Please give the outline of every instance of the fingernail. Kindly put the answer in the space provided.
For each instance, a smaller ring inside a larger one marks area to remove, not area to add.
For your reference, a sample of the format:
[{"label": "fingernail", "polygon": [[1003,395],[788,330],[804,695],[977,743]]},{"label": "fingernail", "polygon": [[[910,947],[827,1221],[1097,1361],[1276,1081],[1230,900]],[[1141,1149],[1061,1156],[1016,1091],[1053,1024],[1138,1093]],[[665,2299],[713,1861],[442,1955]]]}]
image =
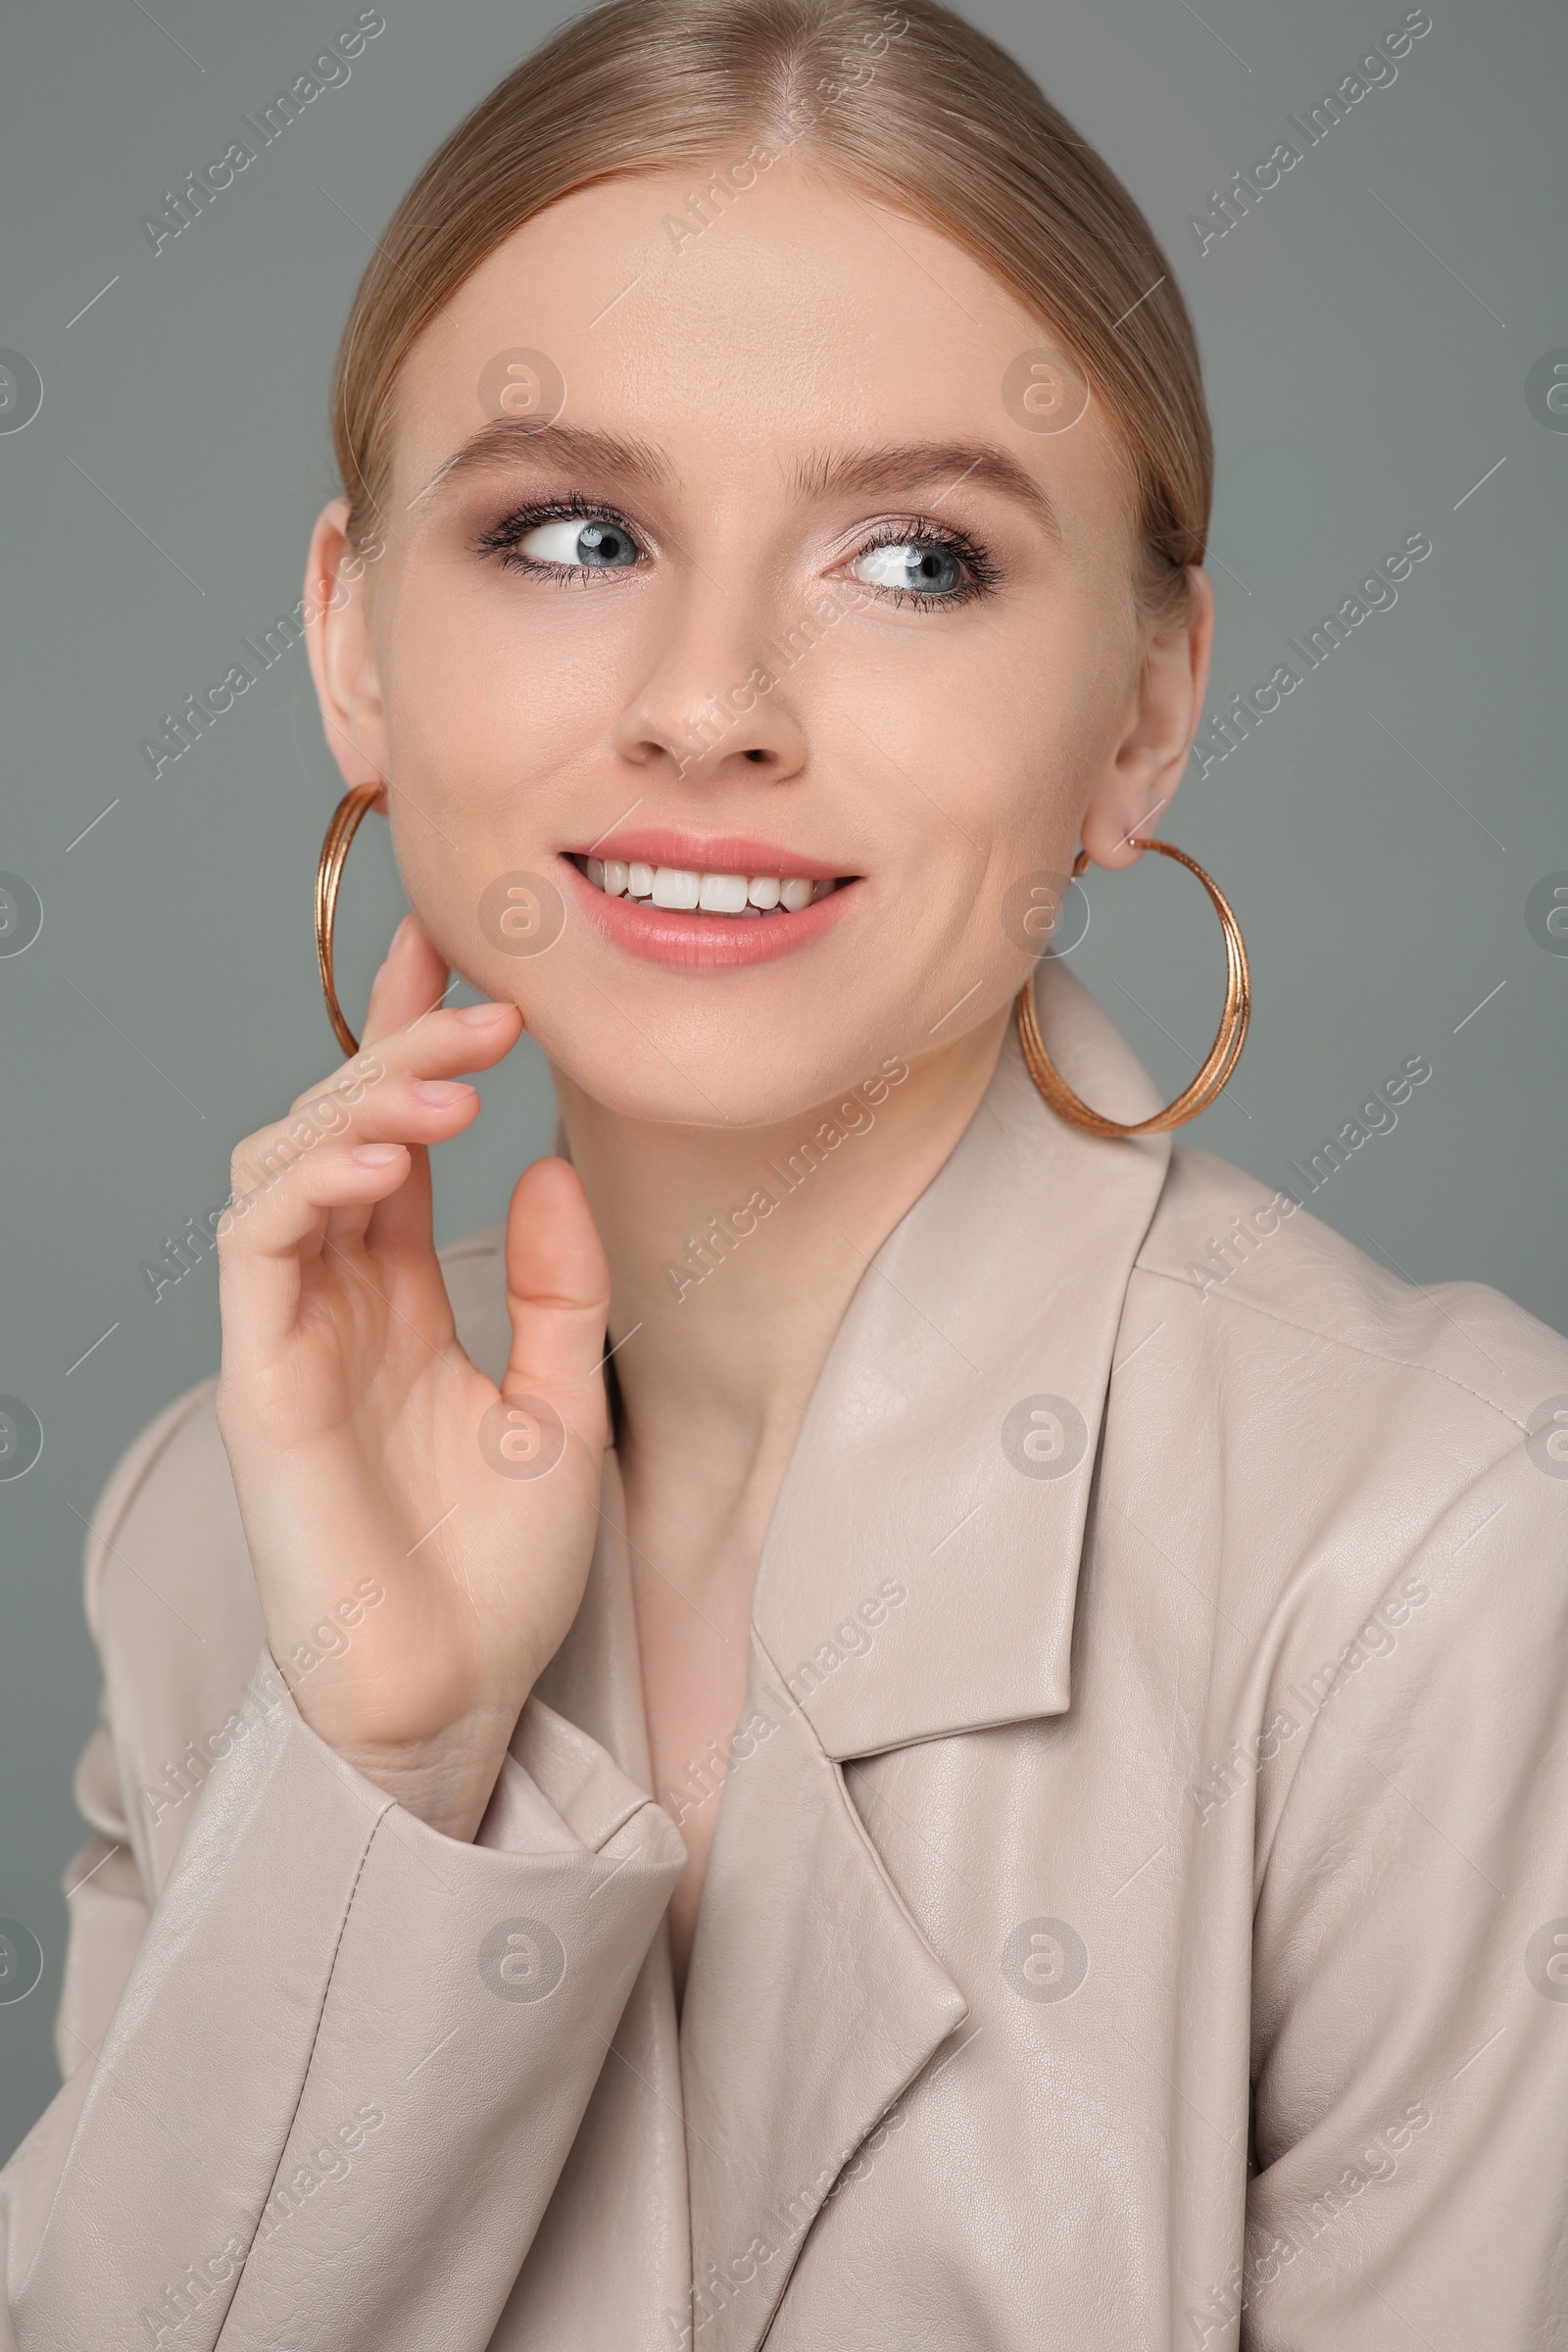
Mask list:
[{"label": "fingernail", "polygon": [[352,1158],[360,1164],[368,1167],[384,1167],[403,1155],[404,1147],[396,1144],[369,1144],[353,1148]]},{"label": "fingernail", "polygon": [[512,1004],[495,1002],[489,1002],[478,1004],[454,1008],[456,1018],[471,1027],[483,1027],[492,1024],[502,1015],[515,1009]]},{"label": "fingernail", "polygon": [[415,923],[412,913],[407,913],[400,921],[394,933],[389,952],[394,953],[400,951],[408,945],[414,934]]},{"label": "fingernail", "polygon": [[458,1082],[432,1081],[415,1081],[409,1090],[415,1100],[431,1107],[441,1109],[450,1107],[474,1094],[475,1089]]}]

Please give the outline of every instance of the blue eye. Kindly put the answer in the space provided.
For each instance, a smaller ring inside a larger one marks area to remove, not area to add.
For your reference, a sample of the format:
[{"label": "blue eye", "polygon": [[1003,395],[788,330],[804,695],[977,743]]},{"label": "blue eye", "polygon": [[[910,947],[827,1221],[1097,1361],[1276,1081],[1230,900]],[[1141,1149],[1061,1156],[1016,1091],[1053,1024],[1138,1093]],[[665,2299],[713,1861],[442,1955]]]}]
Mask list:
[{"label": "blue eye", "polygon": [[641,552],[626,527],[604,516],[582,519],[573,516],[541,523],[523,533],[515,542],[516,553],[536,563],[593,570],[632,567],[639,561]]},{"label": "blue eye", "polygon": [[951,596],[967,585],[962,559],[955,549],[932,543],[912,541],[867,549],[851,565],[854,576],[867,585],[896,589],[939,597]]}]

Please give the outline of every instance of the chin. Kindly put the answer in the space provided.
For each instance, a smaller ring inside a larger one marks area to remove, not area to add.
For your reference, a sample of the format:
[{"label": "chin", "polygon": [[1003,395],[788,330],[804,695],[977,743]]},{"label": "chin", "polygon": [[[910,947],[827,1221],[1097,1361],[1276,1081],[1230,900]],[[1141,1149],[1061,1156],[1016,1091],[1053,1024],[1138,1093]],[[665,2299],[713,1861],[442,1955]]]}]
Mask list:
[{"label": "chin", "polygon": [[895,1049],[893,1024],[877,1032],[874,1024],[856,1023],[865,1042],[845,1038],[843,1019],[820,1005],[808,1014],[793,1006],[776,1019],[747,1024],[744,1039],[734,1021],[724,1021],[710,1035],[707,1023],[663,1024],[641,1035],[604,1003],[590,1020],[524,1017],[557,1075],[572,1089],[619,1118],[654,1125],[742,1132],[786,1127],[861,1093],[889,1061],[907,1067]]}]

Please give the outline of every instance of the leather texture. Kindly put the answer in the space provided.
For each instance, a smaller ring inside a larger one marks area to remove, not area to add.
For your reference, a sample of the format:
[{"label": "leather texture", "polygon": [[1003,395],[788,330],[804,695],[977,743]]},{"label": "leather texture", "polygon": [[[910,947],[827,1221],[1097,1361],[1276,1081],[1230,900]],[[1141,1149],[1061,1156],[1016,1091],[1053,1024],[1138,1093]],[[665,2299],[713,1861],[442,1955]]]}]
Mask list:
[{"label": "leather texture", "polygon": [[[727,1771],[678,2031],[662,1915],[685,1849],[652,1793],[614,1456],[607,1455],[603,1531],[579,1617],[525,1711],[475,1843],[441,1838],[347,1767],[303,1725],[269,1657],[209,1385],[170,1406],[120,1465],[97,1511],[86,1581],[105,1701],[76,1788],[93,1838],[71,1866],[73,1935],[58,2030],[65,2087],[4,2172],[7,2352],[163,2345],[183,2352],[935,2352],[1522,2351],[1568,2340],[1568,1483],[1529,1430],[1544,1399],[1568,1396],[1568,1344],[1479,1285],[1406,1286],[1302,1211],[1267,1219],[1268,1190],[1205,1153],[1082,1136],[1045,1109],[1012,1038],[958,1148],[867,1270],[835,1342],[783,1486],[757,1576],[749,1696]],[[1156,1102],[1130,1050],[1065,968],[1048,959],[1037,984],[1043,1032],[1068,1083],[1124,1120]],[[444,1253],[461,1333],[495,1373],[507,1348],[499,1228]],[[1209,1245],[1256,1213],[1251,1245],[1216,1282]]]}]

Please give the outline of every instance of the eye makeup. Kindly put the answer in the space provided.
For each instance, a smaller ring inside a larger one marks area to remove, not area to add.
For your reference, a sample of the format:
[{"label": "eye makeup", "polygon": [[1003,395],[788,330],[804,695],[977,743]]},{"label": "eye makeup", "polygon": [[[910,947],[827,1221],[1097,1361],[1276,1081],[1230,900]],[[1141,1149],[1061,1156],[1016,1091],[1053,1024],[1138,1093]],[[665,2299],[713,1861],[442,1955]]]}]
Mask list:
[{"label": "eye makeup", "polygon": [[[643,569],[653,554],[640,531],[613,505],[574,492],[563,497],[531,500],[515,508],[475,537],[475,553],[505,568],[560,584],[585,586],[601,574]],[[969,604],[994,589],[1002,573],[996,561],[969,532],[917,514],[886,516],[861,527],[851,548],[834,561],[832,571],[850,570],[857,583],[871,594],[895,605],[928,612]],[[560,549],[529,550],[525,543],[552,523],[573,523],[581,525],[575,541],[563,532]]]},{"label": "eye makeup", "polygon": [[[650,553],[636,528],[613,506],[573,493],[564,498],[532,500],[516,508],[477,536],[475,553],[498,562],[502,568],[517,570],[562,584],[586,584],[599,572],[640,569]],[[578,540],[583,560],[525,552],[522,542],[551,523],[579,523]]]}]

